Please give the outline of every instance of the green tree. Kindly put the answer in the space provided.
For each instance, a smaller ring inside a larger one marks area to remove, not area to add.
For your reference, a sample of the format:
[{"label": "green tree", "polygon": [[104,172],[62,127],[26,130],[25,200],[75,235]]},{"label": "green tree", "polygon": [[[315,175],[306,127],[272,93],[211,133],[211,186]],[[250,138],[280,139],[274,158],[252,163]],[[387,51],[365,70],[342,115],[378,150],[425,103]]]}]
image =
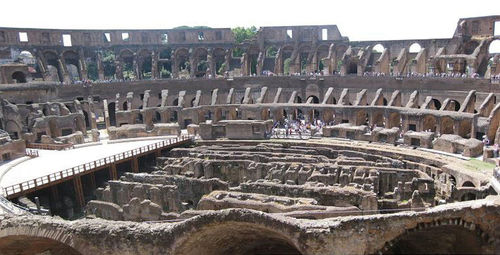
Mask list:
[{"label": "green tree", "polygon": [[288,75],[290,72],[290,70],[291,58],[288,58],[284,60],[284,74]]},{"label": "green tree", "polygon": [[258,29],[254,26],[248,28],[242,27],[236,27],[232,29],[233,34],[235,39],[235,42],[239,44],[245,40],[251,39],[254,38],[257,33]]}]

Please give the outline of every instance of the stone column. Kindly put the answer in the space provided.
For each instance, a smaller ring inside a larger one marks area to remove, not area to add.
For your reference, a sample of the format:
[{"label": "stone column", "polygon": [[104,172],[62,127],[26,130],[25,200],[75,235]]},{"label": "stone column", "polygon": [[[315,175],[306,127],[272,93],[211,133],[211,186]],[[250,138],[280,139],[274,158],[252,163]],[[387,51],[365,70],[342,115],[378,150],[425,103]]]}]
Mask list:
[{"label": "stone column", "polygon": [[84,54],[83,49],[82,47],[79,51],[79,66],[80,80],[84,80],[88,78],[87,72],[87,68]]},{"label": "stone column", "polygon": [[57,60],[60,69],[61,75],[62,73],[63,82],[70,83],[71,81],[71,80],[68,73],[66,66],[66,64],[63,57],[59,56]]},{"label": "stone column", "polygon": [[178,64],[177,59],[175,56],[175,51],[172,50],[171,57],[172,74],[173,79],[174,78],[178,78],[179,68]]},{"label": "stone column", "polygon": [[207,60],[210,71],[209,74],[211,74],[212,77],[215,78],[216,71],[215,68],[216,68],[215,61],[213,61],[213,53],[212,49],[209,49],[207,57]]},{"label": "stone column", "polygon": [[107,101],[108,100],[104,99],[103,102],[104,115],[106,128],[109,128],[110,126],[109,113]]},{"label": "stone column", "polygon": [[98,72],[98,78],[99,80],[103,80],[105,79],[103,63],[102,62],[102,56],[101,52],[97,52],[96,61],[97,68]]},{"label": "stone column", "polygon": [[39,50],[36,54],[37,56],[36,58],[41,72],[44,80],[47,81],[50,76],[50,75],[47,68],[47,63],[44,56],[43,55]]},{"label": "stone column", "polygon": [[138,62],[139,62],[138,57],[139,56],[135,53],[134,52],[133,59],[133,69],[136,79],[141,79],[142,77],[142,73],[140,72]]}]

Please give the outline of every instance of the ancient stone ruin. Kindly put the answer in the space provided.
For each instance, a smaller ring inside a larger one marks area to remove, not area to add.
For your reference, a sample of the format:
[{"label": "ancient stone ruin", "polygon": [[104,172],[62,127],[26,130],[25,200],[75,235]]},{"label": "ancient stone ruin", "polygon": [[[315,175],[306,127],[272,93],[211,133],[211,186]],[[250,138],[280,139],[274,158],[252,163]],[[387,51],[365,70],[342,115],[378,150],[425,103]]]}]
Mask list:
[{"label": "ancient stone ruin", "polygon": [[[500,134],[500,112],[499,55],[489,51],[489,46],[500,38],[492,32],[500,16],[459,19],[452,39],[373,41],[349,41],[335,25],[279,27],[261,27],[253,39],[236,43],[231,29],[75,30],[0,28],[0,173],[0,254],[406,254],[500,254],[500,171],[498,165]],[[55,169],[45,169],[44,158],[50,158]],[[59,169],[56,160],[68,163]]]}]

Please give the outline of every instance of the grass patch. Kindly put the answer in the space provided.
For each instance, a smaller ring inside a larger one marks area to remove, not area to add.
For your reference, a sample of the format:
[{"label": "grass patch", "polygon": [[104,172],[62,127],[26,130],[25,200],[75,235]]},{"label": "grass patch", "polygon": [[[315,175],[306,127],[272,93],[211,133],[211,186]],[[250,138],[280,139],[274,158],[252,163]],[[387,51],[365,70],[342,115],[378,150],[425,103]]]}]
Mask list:
[{"label": "grass patch", "polygon": [[495,165],[491,163],[488,163],[477,159],[471,158],[473,159],[468,160],[466,164],[464,165],[468,168],[467,169],[475,171],[489,170],[493,170],[495,167]]}]

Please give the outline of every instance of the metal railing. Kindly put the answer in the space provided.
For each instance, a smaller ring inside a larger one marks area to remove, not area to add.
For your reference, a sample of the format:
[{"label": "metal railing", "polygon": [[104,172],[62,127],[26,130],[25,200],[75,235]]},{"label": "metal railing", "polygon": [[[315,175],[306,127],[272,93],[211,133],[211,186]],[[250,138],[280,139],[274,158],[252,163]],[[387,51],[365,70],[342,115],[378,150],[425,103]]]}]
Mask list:
[{"label": "metal railing", "polygon": [[189,136],[181,136],[179,137],[173,138],[127,151],[89,162],[54,173],[16,184],[4,188],[4,193],[7,198],[14,196],[14,195],[36,189],[41,186],[46,185],[52,182],[59,181],[63,179],[68,179],[75,175],[84,173],[103,166],[135,156],[146,153],[150,151],[180,144],[193,138]]},{"label": "metal railing", "polygon": [[30,157],[32,158],[39,157],[39,151],[35,149],[26,149],[25,151],[25,155]]},{"label": "metal railing", "polygon": [[3,210],[4,211],[10,214],[20,215],[28,213],[30,210],[27,208],[22,207],[16,204],[11,202],[2,196],[0,194],[0,206]]},{"label": "metal railing", "polygon": [[35,149],[52,150],[64,150],[73,148],[73,144],[50,144],[32,143],[27,143],[26,147],[29,148]]}]

